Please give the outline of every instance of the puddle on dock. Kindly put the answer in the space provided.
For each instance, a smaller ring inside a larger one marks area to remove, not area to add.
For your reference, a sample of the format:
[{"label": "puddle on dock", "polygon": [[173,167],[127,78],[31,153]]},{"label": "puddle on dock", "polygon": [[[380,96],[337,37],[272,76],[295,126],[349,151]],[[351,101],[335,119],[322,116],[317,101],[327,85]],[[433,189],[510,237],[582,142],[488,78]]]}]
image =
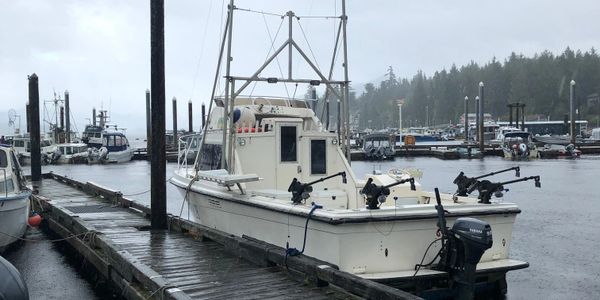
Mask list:
[{"label": "puddle on dock", "polygon": [[[508,299],[594,299],[600,292],[600,270],[596,262],[600,260],[600,255],[595,249],[600,240],[597,230],[597,218],[600,214],[600,203],[597,196],[600,192],[597,177],[600,172],[600,156],[585,156],[578,160],[536,160],[521,162],[508,161],[497,157],[487,157],[483,159],[445,161],[428,157],[401,158],[388,162],[353,162],[352,166],[357,176],[361,177],[375,168],[384,171],[394,168],[415,168],[423,171],[423,177],[420,181],[425,189],[431,190],[437,186],[443,191],[454,191],[453,180],[460,171],[464,171],[470,177],[514,166],[521,166],[521,176],[541,175],[542,189],[534,189],[533,183],[527,182],[506,186],[510,191],[505,193],[504,200],[517,203],[523,212],[517,217],[510,256],[530,262],[530,268],[508,273]],[[75,165],[43,166],[44,173],[50,171],[82,181],[91,181],[115,189],[119,189],[126,195],[135,194],[132,198],[148,205],[150,200],[149,187],[150,163],[145,161],[134,161],[125,164],[115,165]],[[47,282],[33,283],[29,286],[32,295],[64,294],[65,290],[80,288],[87,285],[86,291],[92,294],[90,284],[77,276],[59,254],[48,242],[44,249],[24,251],[27,256],[16,259],[27,260],[28,255],[39,262],[32,265],[26,264],[23,272],[27,278],[34,278],[46,268],[71,269],[63,273],[57,272],[56,280],[75,287],[59,288]],[[168,201],[167,208],[171,214],[180,215],[182,197],[172,185],[167,184]],[[494,177],[501,181],[514,179],[514,175],[509,172]],[[167,166],[167,179],[171,176],[177,165],[170,162]],[[51,259],[36,259],[40,255],[49,255]],[[77,299],[95,299],[91,294]],[[182,217],[186,217],[188,210],[184,207]],[[22,247],[37,247],[33,244]]]}]

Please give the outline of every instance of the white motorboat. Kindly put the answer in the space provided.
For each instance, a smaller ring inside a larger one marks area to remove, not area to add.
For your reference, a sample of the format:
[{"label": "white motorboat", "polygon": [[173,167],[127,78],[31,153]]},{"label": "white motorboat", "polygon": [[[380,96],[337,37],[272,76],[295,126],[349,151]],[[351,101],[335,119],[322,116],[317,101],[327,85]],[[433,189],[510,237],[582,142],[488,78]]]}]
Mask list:
[{"label": "white motorboat", "polygon": [[31,192],[27,187],[18,159],[13,149],[6,145],[0,145],[0,253],[6,249],[10,244],[16,241],[25,234],[27,228],[27,224],[30,205],[29,199]]},{"label": "white motorboat", "polygon": [[492,140],[491,143],[501,145],[504,139],[505,135],[506,134],[510,132],[522,131],[522,130],[516,127],[510,126],[502,126],[497,129],[495,139]]},{"label": "white motorboat", "polygon": [[[10,138],[12,141],[12,145],[21,164],[27,165],[31,165],[31,143],[29,134],[28,134],[14,136]],[[45,164],[51,163],[52,155],[56,152],[57,148],[52,139],[46,137],[42,135],[40,142],[42,163]]]},{"label": "white motorboat", "polygon": [[[130,145],[128,140],[124,133],[124,129],[120,129],[115,125],[107,125],[109,118],[107,110],[100,110],[100,113],[94,117],[98,119],[98,126],[95,121],[91,124],[86,126],[82,136],[82,141],[88,145],[90,149],[88,151],[88,163],[119,163],[131,161],[133,156],[134,150]],[[110,131],[106,128],[111,128],[112,127],[115,129]]]},{"label": "white motorboat", "polygon": [[88,158],[89,154],[87,144],[83,143],[65,143],[56,145],[57,149],[52,158],[52,163],[57,164],[70,164],[87,163]]},{"label": "white motorboat", "polygon": [[522,160],[534,158],[539,158],[539,153],[537,147],[533,141],[531,133],[523,131],[514,131],[505,133],[503,141],[502,146],[503,153],[505,158],[516,160]]},{"label": "white motorboat", "polygon": [[[526,262],[512,259],[509,255],[515,218],[521,211],[516,204],[492,199],[493,192],[502,185],[481,191],[479,199],[455,194],[439,194],[440,205],[436,206],[436,194],[431,191],[424,191],[416,180],[405,173],[369,174],[361,178],[355,174],[350,165],[349,124],[345,121],[340,132],[329,132],[306,101],[288,98],[249,97],[239,96],[248,83],[254,81],[325,84],[330,96],[339,97],[344,105],[347,100],[343,91],[348,80],[328,80],[314,67],[319,79],[305,80],[257,77],[261,72],[287,45],[301,51],[291,36],[252,77],[238,77],[227,74],[226,91],[232,90],[223,98],[211,96],[212,102],[199,153],[193,166],[183,159],[171,180],[188,202],[192,221],[240,237],[246,236],[285,248],[288,256],[303,254],[337,265],[341,270],[374,280],[396,280],[417,283],[420,278],[462,274],[466,272],[474,280],[475,264],[479,274],[500,287],[505,285],[505,272],[529,266]],[[445,226],[438,227],[438,221],[445,217],[444,209],[448,212],[447,220],[453,234],[446,238],[440,238],[440,233],[447,232]],[[232,87],[238,79],[246,82],[238,91]],[[346,20],[344,11],[340,19],[340,29]],[[287,12],[285,17],[293,18],[293,12]],[[450,259],[452,253],[458,253],[455,260]],[[469,252],[474,255],[472,259],[465,258]],[[473,250],[471,243],[477,244],[477,250]],[[481,183],[475,179],[474,187]],[[308,57],[302,56],[312,66]],[[233,13],[230,9],[229,20]]]}]

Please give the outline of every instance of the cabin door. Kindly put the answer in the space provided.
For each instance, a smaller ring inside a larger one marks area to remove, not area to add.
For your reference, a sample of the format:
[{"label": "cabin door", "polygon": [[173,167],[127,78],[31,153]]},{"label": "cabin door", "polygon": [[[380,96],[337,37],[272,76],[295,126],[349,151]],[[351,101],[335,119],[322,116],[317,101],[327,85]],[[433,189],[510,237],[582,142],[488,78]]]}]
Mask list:
[{"label": "cabin door", "polygon": [[277,153],[276,176],[277,190],[287,190],[293,178],[301,179],[301,175],[302,171],[300,161],[299,133],[299,124],[290,123],[288,124],[284,123],[282,124],[278,124],[276,128]]}]

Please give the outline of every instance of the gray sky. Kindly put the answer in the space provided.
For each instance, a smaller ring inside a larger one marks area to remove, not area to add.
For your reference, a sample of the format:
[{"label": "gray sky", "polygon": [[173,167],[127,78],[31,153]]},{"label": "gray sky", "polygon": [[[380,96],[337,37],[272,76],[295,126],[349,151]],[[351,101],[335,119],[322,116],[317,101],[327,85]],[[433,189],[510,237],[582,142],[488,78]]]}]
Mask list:
[{"label": "gray sky", "polygon": [[[144,133],[144,91],[150,86],[149,1],[136,0],[122,1],[33,0],[23,1],[0,0],[0,133],[8,133],[6,112],[13,107],[24,117],[24,106],[27,99],[27,75],[36,72],[40,78],[40,98],[52,100],[54,91],[61,94],[69,89],[76,126],[81,130],[90,116],[92,107],[110,109],[114,122],[135,134]],[[596,0],[550,1],[544,0],[477,1],[473,0],[439,1],[365,1],[349,0],[347,4],[350,78],[358,87],[367,82],[381,80],[390,64],[399,77],[411,77],[419,68],[429,75],[437,70],[474,61],[484,63],[495,57],[502,61],[513,51],[527,55],[546,50],[558,53],[568,47],[585,50],[599,47],[600,2]],[[210,97],[224,13],[222,0],[167,0],[165,5],[166,83],[167,101],[176,96],[179,100],[179,128],[187,127],[187,100],[192,99],[196,115],[195,126],[199,126],[200,103]],[[233,74],[249,77],[264,60],[271,46],[269,35],[274,36],[281,21],[279,17],[237,11],[234,18]],[[305,18],[294,24],[295,38],[312,58],[302,33],[304,31],[320,69],[327,69],[333,48],[335,20],[311,19]],[[341,2],[332,0],[292,1],[262,1],[238,0],[236,6],[282,14],[290,9],[298,15],[339,15]],[[295,53],[293,67],[298,77],[315,78]],[[285,21],[274,44],[276,49],[286,38],[287,26]],[[279,76],[279,68],[275,64],[263,72],[263,76]],[[252,91],[255,95],[275,92],[267,87],[258,86]],[[280,62],[283,74],[287,74],[287,56],[283,55]],[[167,128],[171,127],[171,103],[167,102]],[[307,87],[299,85],[295,94],[302,97]],[[288,84],[288,94],[293,95],[295,87]],[[335,74],[341,75],[338,62]]]}]

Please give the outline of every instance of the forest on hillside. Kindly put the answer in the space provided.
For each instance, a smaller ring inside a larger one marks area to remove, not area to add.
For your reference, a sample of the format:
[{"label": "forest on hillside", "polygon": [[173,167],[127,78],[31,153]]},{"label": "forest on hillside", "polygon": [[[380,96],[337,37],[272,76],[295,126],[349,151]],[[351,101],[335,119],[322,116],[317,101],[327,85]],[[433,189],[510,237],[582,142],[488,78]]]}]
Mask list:
[{"label": "forest on hillside", "polygon": [[508,120],[508,112],[507,104],[517,102],[526,104],[525,113],[528,120],[546,119],[555,120],[563,120],[569,109],[569,86],[571,79],[576,81],[576,101],[580,119],[587,119],[592,127],[600,120],[600,106],[593,96],[600,91],[600,57],[595,49],[584,52],[567,49],[557,56],[547,51],[528,57],[514,53],[502,62],[494,58],[483,66],[473,62],[461,67],[452,66],[449,70],[436,71],[431,77],[420,71],[411,78],[397,78],[391,66],[387,71],[386,79],[377,86],[371,83],[365,85],[364,91],[354,91],[361,96],[355,97],[351,93],[350,106],[352,114],[359,114],[360,128],[370,127],[375,128],[398,127],[398,112],[397,99],[405,99],[402,108],[403,126],[425,126],[428,117],[429,125],[457,123],[464,110],[464,99],[466,95],[470,98],[469,112],[475,112],[474,100],[478,93],[478,85],[480,81],[485,83],[485,113],[491,113],[494,119]]}]

